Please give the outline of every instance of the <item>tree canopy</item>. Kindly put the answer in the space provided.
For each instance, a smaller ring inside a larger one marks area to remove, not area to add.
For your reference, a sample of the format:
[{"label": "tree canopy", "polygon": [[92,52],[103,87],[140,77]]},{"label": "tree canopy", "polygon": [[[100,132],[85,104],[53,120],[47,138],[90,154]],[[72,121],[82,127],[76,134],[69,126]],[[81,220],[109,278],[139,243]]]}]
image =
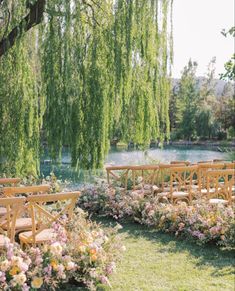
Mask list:
[{"label": "tree canopy", "polygon": [[[4,44],[5,49],[0,61],[0,168],[7,173],[19,174],[38,173],[40,153],[40,143],[44,143],[48,146],[50,155],[54,160],[59,160],[63,144],[70,147],[73,165],[82,168],[96,168],[101,167],[109,147],[109,140],[116,136],[123,140],[146,145],[152,139],[166,140],[169,136],[168,98],[170,87],[169,74],[172,61],[172,0],[166,0],[95,0],[67,0],[51,0],[45,2],[44,19],[36,18],[32,22],[32,14],[35,7],[40,1],[4,0],[0,3],[2,10],[0,17],[0,39]],[[18,27],[14,43],[10,43],[9,36],[16,27]],[[30,14],[31,18],[25,18]]]}]

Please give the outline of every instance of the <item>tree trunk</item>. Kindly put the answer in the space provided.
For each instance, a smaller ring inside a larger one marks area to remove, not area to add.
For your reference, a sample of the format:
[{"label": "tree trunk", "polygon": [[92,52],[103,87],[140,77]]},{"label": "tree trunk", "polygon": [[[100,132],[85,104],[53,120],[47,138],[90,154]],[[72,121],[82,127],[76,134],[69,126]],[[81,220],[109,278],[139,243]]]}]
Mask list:
[{"label": "tree trunk", "polygon": [[[0,41],[0,57],[6,53],[14,44],[18,38],[22,35],[22,33],[27,31],[31,29],[34,26],[38,24],[42,21],[43,17],[43,14],[45,10],[45,6],[46,0],[37,0],[34,5],[30,6],[30,10],[29,14],[25,16],[17,26],[13,28],[11,32],[4,38]],[[0,0],[1,4],[2,0]]]}]

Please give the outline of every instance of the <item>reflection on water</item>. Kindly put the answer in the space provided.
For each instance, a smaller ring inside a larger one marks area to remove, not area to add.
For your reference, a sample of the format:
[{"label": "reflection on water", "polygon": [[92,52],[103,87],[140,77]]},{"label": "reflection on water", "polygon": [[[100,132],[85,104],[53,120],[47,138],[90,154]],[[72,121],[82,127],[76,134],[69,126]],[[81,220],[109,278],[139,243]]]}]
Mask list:
[{"label": "reflection on water", "polygon": [[[112,165],[124,165],[145,164],[149,164],[161,162],[164,163],[168,163],[173,160],[185,160],[189,161],[193,163],[198,161],[207,160],[220,159],[229,160],[233,159],[231,154],[227,153],[223,153],[216,151],[212,149],[206,149],[198,146],[190,147],[189,146],[185,147],[182,146],[178,147],[168,146],[163,149],[155,148],[149,149],[145,151],[141,150],[129,149],[130,150],[122,149],[112,148],[109,153],[106,159],[105,164]],[[82,171],[84,170],[76,171],[70,167],[70,156],[68,152],[64,151],[62,155],[62,165],[53,165],[47,162],[47,157],[42,161],[41,166],[41,175],[46,176],[53,172],[60,179],[65,180],[65,179],[73,181],[75,183],[88,182],[92,182],[94,174],[98,175],[102,175],[103,171],[102,170],[92,171]]]}]

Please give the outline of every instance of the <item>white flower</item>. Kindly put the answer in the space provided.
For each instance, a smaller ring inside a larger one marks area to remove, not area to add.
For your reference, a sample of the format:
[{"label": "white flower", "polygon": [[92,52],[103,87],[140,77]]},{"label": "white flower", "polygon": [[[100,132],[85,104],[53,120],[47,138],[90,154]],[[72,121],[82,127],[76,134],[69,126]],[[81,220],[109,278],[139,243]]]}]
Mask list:
[{"label": "white flower", "polygon": [[67,263],[66,269],[69,271],[74,269],[76,265],[75,264],[75,263],[71,261]]},{"label": "white flower", "polygon": [[5,260],[1,262],[0,267],[1,271],[6,272],[10,266],[10,262],[7,260]]},{"label": "white flower", "polygon": [[18,286],[22,286],[26,281],[26,277],[25,274],[21,273],[18,274],[13,276],[13,286],[20,285]]},{"label": "white flower", "polygon": [[50,246],[50,250],[52,254],[56,256],[60,256],[62,253],[63,248],[62,247],[60,243],[59,242],[55,242]]},{"label": "white flower", "polygon": [[22,258],[17,256],[13,256],[12,259],[12,261],[13,265],[17,265],[19,268],[20,266],[23,262],[23,259]]}]

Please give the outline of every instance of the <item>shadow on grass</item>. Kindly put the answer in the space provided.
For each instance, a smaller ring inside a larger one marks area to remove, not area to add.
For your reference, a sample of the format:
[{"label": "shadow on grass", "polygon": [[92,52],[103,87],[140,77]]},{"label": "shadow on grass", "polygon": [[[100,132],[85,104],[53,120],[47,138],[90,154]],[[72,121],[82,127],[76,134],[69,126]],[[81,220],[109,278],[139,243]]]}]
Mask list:
[{"label": "shadow on grass", "polygon": [[[217,246],[213,245],[205,245],[201,246],[187,240],[174,237],[173,235],[169,234],[162,233],[157,231],[153,228],[138,224],[138,223],[122,221],[120,224],[124,227],[119,232],[125,234],[129,237],[136,238],[144,238],[148,240],[155,241],[158,245],[162,246],[158,251],[162,253],[174,253],[187,252],[191,255],[194,256],[197,261],[196,264],[199,267],[212,266],[216,269],[210,274],[216,277],[220,276],[229,275],[235,274],[235,251],[233,250],[222,249]],[[93,217],[93,221],[94,220],[103,224],[102,225],[107,227],[116,225],[116,221],[110,218]]]}]

